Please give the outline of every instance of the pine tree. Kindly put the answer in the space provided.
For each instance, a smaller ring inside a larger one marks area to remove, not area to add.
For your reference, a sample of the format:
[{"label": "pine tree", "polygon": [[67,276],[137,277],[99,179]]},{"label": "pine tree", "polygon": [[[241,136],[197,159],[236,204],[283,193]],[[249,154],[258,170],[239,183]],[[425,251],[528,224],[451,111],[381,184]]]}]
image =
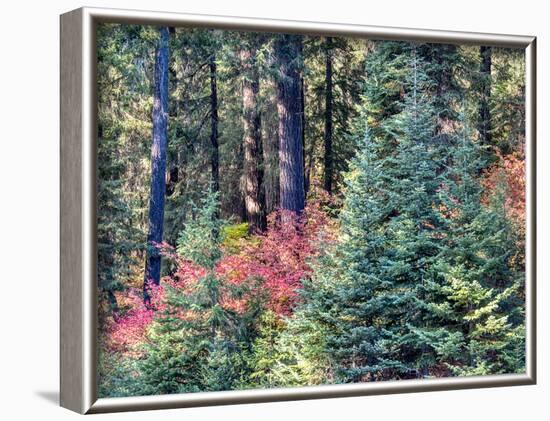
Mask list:
[{"label": "pine tree", "polygon": [[361,97],[365,75],[364,61],[368,44],[365,40],[335,37],[305,37],[303,44],[304,67],[302,74],[302,89],[304,106],[303,125],[306,195],[310,186],[318,181],[322,183],[326,191],[332,190],[339,197],[343,183],[343,173],[347,171],[349,161],[355,153],[355,144],[350,139],[353,119],[356,117],[363,102]]},{"label": "pine tree", "polygon": [[407,91],[403,110],[384,124],[396,138],[390,140],[395,146],[392,153],[388,153],[387,137],[381,136],[376,140],[367,137],[360,142],[358,155],[351,164],[344,206],[340,216],[342,233],[341,244],[325,258],[309,288],[305,287],[305,311],[327,334],[325,349],[332,362],[334,380],[338,382],[359,381],[391,377],[428,375],[428,369],[435,361],[435,348],[447,333],[442,329],[435,329],[432,321],[435,317],[428,304],[432,298],[425,285],[438,275],[431,269],[439,250],[441,218],[433,201],[440,183],[438,159],[442,149],[432,142],[436,119],[428,92],[430,83],[414,44],[407,50],[408,72],[402,82]]},{"label": "pine tree", "polygon": [[[128,146],[128,138],[139,134],[148,135],[140,132],[139,115],[134,113],[135,123],[124,122],[124,111],[132,100],[138,103],[143,99],[138,95],[143,91],[148,91],[147,83],[139,84],[129,83],[136,74],[129,72],[129,68],[138,73],[131,64],[139,48],[135,38],[135,30],[133,26],[123,28],[117,25],[102,25],[99,29],[98,58],[98,81],[99,85],[98,102],[98,163],[98,198],[97,221],[98,253],[98,284],[100,292],[100,303],[102,310],[110,310],[101,315],[117,316],[119,309],[115,293],[126,290],[127,285],[126,281],[134,275],[140,261],[145,236],[141,222],[135,192],[130,191],[127,175],[136,165],[136,150],[140,147]],[[119,53],[117,57],[112,56],[115,50]],[[151,118],[144,113],[143,118]],[[118,45],[124,45],[119,50]]]},{"label": "pine tree", "polygon": [[278,345],[281,335],[285,328],[285,324],[283,320],[272,311],[266,311],[261,316],[259,322],[259,329],[258,336],[253,343],[250,356],[248,360],[248,365],[252,368],[246,386],[251,388],[272,387],[283,386],[284,382],[278,374],[277,370],[279,363],[284,357],[283,353]]},{"label": "pine tree", "polygon": [[124,279],[132,274],[132,268],[137,262],[132,252],[139,248],[139,242],[140,230],[131,223],[132,219],[127,216],[133,214],[131,205],[124,191],[123,175],[126,169],[125,163],[118,151],[121,145],[117,125],[99,129],[98,159],[110,163],[99,168],[99,176],[102,181],[98,188],[98,201],[99,205],[98,214],[98,282],[102,297],[106,298],[109,306],[116,316],[118,306],[115,296],[115,292],[124,290]]},{"label": "pine tree", "polygon": [[264,305],[262,294],[249,298],[245,312],[236,312],[224,306],[224,300],[235,298],[247,293],[247,285],[230,285],[216,273],[216,266],[222,256],[221,246],[224,221],[218,218],[219,205],[217,192],[210,192],[197,210],[197,218],[187,222],[179,237],[177,248],[177,254],[187,262],[202,270],[204,274],[194,284],[183,286],[166,285],[161,311],[157,316],[150,332],[145,354],[147,358],[139,363],[140,383],[144,394],[177,393],[200,391],[229,390],[239,387],[241,380],[248,372],[247,359],[250,352],[250,345],[256,336],[255,321]]},{"label": "pine tree", "polygon": [[354,133],[356,138],[364,134],[368,124],[370,140],[377,143],[387,154],[392,154],[396,144],[396,140],[392,125],[387,123],[392,122],[392,118],[402,112],[404,108],[403,96],[405,80],[410,69],[407,63],[407,56],[408,48],[406,43],[390,41],[388,42],[378,42],[371,46],[372,51],[369,51],[365,65],[366,78],[363,89],[365,99],[360,116],[356,119]]},{"label": "pine tree", "polygon": [[441,195],[447,219],[447,239],[439,257],[438,271],[445,277],[441,290],[445,295],[447,321],[445,325],[450,329],[456,327],[456,335],[462,335],[461,340],[455,344],[451,359],[446,362],[454,373],[462,375],[480,375],[518,372],[524,370],[524,307],[519,295],[523,287],[523,274],[513,265],[514,257],[520,252],[517,248],[512,227],[506,215],[503,191],[504,185],[498,186],[488,205],[482,204],[483,188],[478,178],[480,170],[486,166],[484,147],[472,141],[473,137],[462,117],[462,126],[451,154],[452,165],[447,173]]},{"label": "pine tree", "polygon": [[252,34],[242,40],[239,53],[243,70],[242,86],[243,96],[243,126],[244,136],[243,140],[244,158],[243,168],[245,173],[243,191],[247,222],[251,233],[265,230],[267,225],[265,209],[265,190],[264,181],[263,146],[261,130],[261,114],[259,106],[260,90],[260,76],[258,60],[258,50],[261,46],[262,39],[258,35]]},{"label": "pine tree", "polygon": [[[199,280],[190,293],[185,290],[166,285],[163,301],[163,311],[157,314],[155,321],[149,332],[145,355],[148,357],[139,363],[141,391],[144,394],[180,393],[204,390],[205,382],[203,371],[215,343],[217,327],[222,323],[223,315],[218,303],[219,283],[212,271],[221,254],[218,232],[221,227],[219,219],[215,218],[218,206],[216,193],[207,196],[202,205],[197,211],[198,215],[197,219],[189,221],[179,236],[177,253],[194,264],[207,270],[204,277]],[[190,311],[194,313],[189,317],[177,317],[181,312]]]}]

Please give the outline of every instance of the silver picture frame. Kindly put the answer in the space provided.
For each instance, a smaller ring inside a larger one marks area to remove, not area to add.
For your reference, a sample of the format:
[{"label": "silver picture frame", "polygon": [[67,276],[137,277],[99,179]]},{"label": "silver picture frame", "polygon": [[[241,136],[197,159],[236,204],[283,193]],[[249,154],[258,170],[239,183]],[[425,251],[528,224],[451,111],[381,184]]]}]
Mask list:
[{"label": "silver picture frame", "polygon": [[[60,15],[60,98],[60,163],[60,227],[60,279],[61,285],[60,308],[60,405],[81,414],[246,403],[373,395],[536,384],[536,84],[536,36],[525,36],[325,23],[126,10],[85,7]],[[526,182],[527,190],[526,291],[526,372],[522,374],[363,383],[290,388],[194,393],[170,395],[115,398],[97,398],[97,368],[96,219],[96,59],[96,26],[104,22],[201,27],[382,39],[524,48],[526,55]]]}]

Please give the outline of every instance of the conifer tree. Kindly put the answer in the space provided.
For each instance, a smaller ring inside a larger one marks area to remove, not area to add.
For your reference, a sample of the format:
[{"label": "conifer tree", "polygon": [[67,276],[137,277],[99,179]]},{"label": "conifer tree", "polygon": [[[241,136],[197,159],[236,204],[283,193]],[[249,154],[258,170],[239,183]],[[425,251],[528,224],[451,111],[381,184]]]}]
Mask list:
[{"label": "conifer tree", "polygon": [[519,252],[514,237],[512,227],[505,213],[504,185],[497,186],[488,204],[482,204],[483,188],[478,178],[480,170],[486,166],[484,147],[474,142],[473,137],[462,117],[462,126],[451,154],[452,165],[446,173],[446,179],[441,190],[442,202],[447,216],[446,241],[439,257],[438,271],[443,275],[444,280],[441,291],[445,294],[445,303],[449,306],[445,312],[448,319],[445,325],[449,327],[457,326],[456,335],[462,335],[461,340],[447,349],[455,349],[448,366],[457,374],[463,375],[474,374],[479,375],[505,373],[512,373],[523,369],[524,349],[523,325],[524,307],[518,294],[523,287],[523,276],[512,263]]},{"label": "conifer tree", "polygon": [[218,218],[219,205],[217,192],[210,192],[197,210],[197,218],[187,222],[179,237],[177,251],[179,256],[204,271],[204,275],[197,280],[196,284],[182,288],[166,285],[163,309],[157,316],[149,334],[149,339],[146,349],[147,358],[139,363],[140,382],[143,394],[176,393],[199,391],[231,390],[239,386],[242,377],[248,372],[247,359],[256,333],[254,323],[263,304],[261,295],[251,298],[244,312],[239,313],[226,308],[223,303],[224,299],[241,296],[245,292],[242,287],[229,285],[216,273],[215,268],[221,257],[221,235],[224,221]]},{"label": "conifer tree", "polygon": [[[102,25],[99,29],[98,58],[98,115],[99,119],[98,130],[98,174],[98,198],[97,221],[98,253],[98,284],[100,292],[100,305],[106,304],[110,311],[104,313],[117,316],[119,310],[115,293],[126,290],[126,279],[132,276],[141,259],[142,243],[145,237],[137,209],[137,201],[133,192],[129,192],[127,176],[136,163],[135,153],[138,147],[128,147],[128,139],[141,133],[139,119],[141,115],[137,112],[133,113],[135,124],[124,121],[124,111],[132,100],[139,103],[144,99],[137,92],[148,91],[147,82],[131,85],[130,80],[140,71],[134,70],[135,74],[128,75],[128,68],[132,68],[132,60],[139,50],[139,43],[135,38],[133,28],[125,28],[115,25]],[[112,56],[113,49],[120,53],[116,60]],[[123,45],[122,49],[115,49],[116,45]],[[149,119],[145,112],[142,117]]]},{"label": "conifer tree", "polygon": [[327,255],[312,281],[311,288],[305,287],[306,312],[328,333],[325,348],[332,361],[334,380],[338,382],[358,381],[397,376],[428,375],[428,367],[434,363],[437,343],[447,334],[443,329],[436,329],[432,322],[435,317],[430,310],[429,303],[432,298],[425,284],[437,276],[431,268],[438,253],[441,221],[434,199],[439,185],[439,168],[438,159],[441,149],[431,141],[436,121],[428,93],[430,82],[424,70],[425,65],[418,56],[416,46],[412,44],[408,51],[408,73],[402,82],[407,92],[403,110],[384,124],[396,138],[391,141],[396,144],[393,153],[388,153],[386,138],[381,136],[376,140],[366,137],[360,142],[358,155],[351,164],[344,206],[340,217],[342,234],[341,243],[331,255]]},{"label": "conifer tree", "polygon": [[[147,358],[140,363],[142,393],[149,394],[189,392],[203,390],[205,386],[204,368],[216,342],[217,331],[224,321],[224,313],[219,305],[219,281],[213,273],[213,268],[221,256],[219,234],[221,226],[220,220],[214,217],[218,211],[217,194],[213,193],[207,196],[202,205],[197,211],[198,215],[197,219],[189,221],[179,236],[177,253],[195,265],[206,269],[205,276],[200,279],[190,295],[177,288],[166,286],[164,301],[164,310],[157,316],[149,334],[149,342],[146,348]],[[192,317],[177,317],[178,312],[191,311],[197,314]]]},{"label": "conifer tree", "polygon": [[300,73],[302,65],[302,37],[297,35],[290,35],[284,34],[277,37],[275,44],[274,52],[279,64],[279,72],[277,79],[277,106],[279,122],[278,132],[279,140],[279,172],[280,194],[280,208],[300,214],[305,207],[303,146],[302,141],[302,126],[301,115]]}]

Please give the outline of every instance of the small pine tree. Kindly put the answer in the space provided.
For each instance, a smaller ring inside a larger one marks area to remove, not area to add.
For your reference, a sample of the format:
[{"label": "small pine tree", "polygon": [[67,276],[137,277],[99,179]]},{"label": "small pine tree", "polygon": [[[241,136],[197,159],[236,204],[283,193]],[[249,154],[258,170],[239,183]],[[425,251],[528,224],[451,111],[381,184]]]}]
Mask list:
[{"label": "small pine tree", "polygon": [[259,320],[258,336],[253,343],[250,356],[248,361],[251,371],[246,383],[245,387],[259,388],[266,387],[274,387],[281,386],[281,380],[276,371],[279,362],[283,357],[278,344],[281,335],[285,328],[285,324],[281,317],[272,311],[268,310],[262,314]]},{"label": "small pine tree", "polygon": [[184,262],[200,269],[202,275],[189,285],[166,284],[162,307],[150,330],[145,354],[147,358],[139,364],[143,394],[174,393],[201,391],[229,390],[241,387],[249,371],[247,360],[251,351],[250,346],[256,336],[255,322],[265,303],[261,294],[251,296],[244,311],[235,311],[225,305],[226,300],[238,298],[250,292],[246,288],[257,289],[258,285],[230,285],[216,273],[216,266],[222,256],[222,246],[224,222],[218,216],[218,202],[216,193],[209,193],[196,213],[196,218],[187,222],[178,239],[177,253]]},{"label": "small pine tree", "polygon": [[219,303],[219,281],[215,275],[214,268],[221,255],[219,234],[222,223],[216,216],[218,207],[217,194],[209,193],[197,211],[197,217],[187,222],[178,239],[177,252],[182,258],[197,266],[205,269],[205,275],[194,284],[185,288],[166,285],[163,301],[163,310],[159,312],[150,330],[145,354],[147,358],[140,363],[141,380],[144,394],[174,393],[188,392],[204,390],[209,382],[204,372],[208,364],[211,353],[219,350],[218,332],[225,322],[225,315]]}]

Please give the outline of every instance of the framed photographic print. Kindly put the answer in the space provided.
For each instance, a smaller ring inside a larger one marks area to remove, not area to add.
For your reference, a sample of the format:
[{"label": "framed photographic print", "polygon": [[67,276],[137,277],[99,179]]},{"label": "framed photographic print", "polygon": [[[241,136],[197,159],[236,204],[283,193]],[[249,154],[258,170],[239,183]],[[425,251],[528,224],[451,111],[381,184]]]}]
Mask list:
[{"label": "framed photographic print", "polygon": [[535,347],[535,81],[535,37],[483,34],[87,8],[61,15],[61,405],[77,412],[89,413],[532,384],[536,382]]}]

